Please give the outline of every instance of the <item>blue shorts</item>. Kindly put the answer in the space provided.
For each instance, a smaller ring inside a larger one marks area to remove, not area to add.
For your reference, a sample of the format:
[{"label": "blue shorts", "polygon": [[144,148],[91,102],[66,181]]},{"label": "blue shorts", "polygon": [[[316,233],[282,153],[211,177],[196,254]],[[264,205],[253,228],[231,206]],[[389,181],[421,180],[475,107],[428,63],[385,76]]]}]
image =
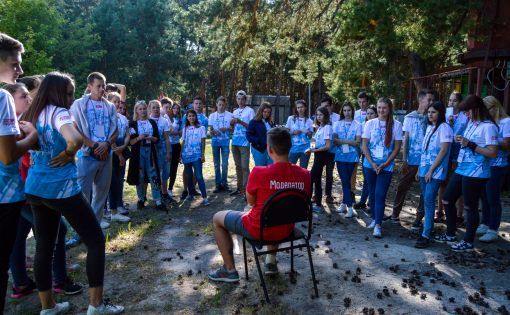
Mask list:
[{"label": "blue shorts", "polygon": [[225,216],[224,221],[224,225],[227,230],[235,234],[248,238],[253,239],[253,237],[245,228],[242,223],[242,216],[244,212],[240,211],[230,210]]}]

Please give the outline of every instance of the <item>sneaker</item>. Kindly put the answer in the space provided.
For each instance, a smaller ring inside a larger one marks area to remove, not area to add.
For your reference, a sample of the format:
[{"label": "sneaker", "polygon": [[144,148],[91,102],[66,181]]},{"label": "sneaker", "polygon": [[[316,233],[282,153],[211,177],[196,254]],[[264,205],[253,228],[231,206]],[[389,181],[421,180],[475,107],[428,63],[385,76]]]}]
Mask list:
[{"label": "sneaker", "polygon": [[382,236],[382,230],[380,226],[379,225],[375,225],[373,232],[373,236],[376,238],[381,238]]},{"label": "sneaker", "polygon": [[140,210],[144,208],[145,206],[145,205],[144,201],[140,200],[137,202],[137,210]]},{"label": "sneaker", "polygon": [[114,305],[106,301],[103,301],[99,306],[95,307],[91,305],[90,304],[87,311],[87,315],[94,315],[113,314],[118,314],[123,312],[124,311],[124,307],[119,305]]},{"label": "sneaker", "polygon": [[270,263],[266,263],[264,266],[265,270],[265,272],[264,270],[265,275],[274,275],[278,273],[278,269],[277,264]]},{"label": "sneaker", "polygon": [[40,311],[40,315],[52,315],[63,314],[69,310],[70,309],[70,305],[69,302],[63,302],[61,303],[56,303],[54,307],[50,309],[45,309]]},{"label": "sneaker", "polygon": [[21,288],[12,287],[12,294],[9,296],[13,299],[19,299],[25,296],[30,294],[36,289],[36,285],[35,282],[30,279],[29,278],[29,283]]},{"label": "sneaker", "polygon": [[194,198],[191,194],[190,196],[187,196],[184,200],[184,202],[191,202],[195,199]]},{"label": "sneaker", "polygon": [[183,201],[187,198],[189,194],[188,191],[184,190],[181,195],[180,199],[182,200],[180,201]]},{"label": "sneaker", "polygon": [[353,206],[354,209],[359,210],[361,209],[362,210],[367,208],[367,205],[365,203],[359,202],[357,204],[356,202]]},{"label": "sneaker", "polygon": [[129,222],[131,219],[128,217],[119,213],[115,214],[112,214],[111,217],[111,221],[114,222]]},{"label": "sneaker", "polygon": [[75,295],[80,293],[83,291],[83,287],[79,284],[73,282],[72,280],[68,279],[68,280],[64,282],[59,284],[55,284],[53,288],[54,293],[58,294],[63,293],[66,295]]},{"label": "sneaker", "polygon": [[101,230],[102,229],[108,229],[110,226],[110,222],[109,224],[106,220],[102,219],[100,223]]},{"label": "sneaker", "polygon": [[118,206],[120,207],[117,207],[117,213],[124,215],[130,214],[129,213],[129,211],[122,206]]},{"label": "sneaker", "polygon": [[336,212],[341,213],[345,212],[347,211],[347,207],[346,204],[342,203],[336,210]]},{"label": "sneaker", "polygon": [[65,246],[68,248],[70,248],[78,246],[81,242],[80,236],[76,235],[71,238],[72,239],[67,240]]},{"label": "sneaker", "polygon": [[376,225],[375,220],[370,221],[372,222],[367,226],[368,229],[372,229],[375,228]]},{"label": "sneaker", "polygon": [[469,252],[474,250],[474,248],[473,244],[466,242],[463,240],[462,240],[457,243],[453,245],[450,246],[450,249],[456,252]]},{"label": "sneaker", "polygon": [[391,216],[391,223],[395,224],[396,225],[400,225],[400,219],[399,217],[395,217]]},{"label": "sneaker", "polygon": [[325,200],[327,202],[325,203],[330,203],[330,204],[334,203],[334,200],[333,196],[326,196]]},{"label": "sneaker", "polygon": [[352,207],[347,207],[347,213],[345,214],[345,218],[351,218],[355,215],[354,214]]},{"label": "sneaker", "polygon": [[486,225],[482,224],[480,224],[477,229],[476,231],[476,235],[478,236],[482,236],[482,235],[486,234],[489,229],[490,228]]},{"label": "sneaker", "polygon": [[231,283],[240,281],[239,280],[239,275],[237,271],[238,270],[230,271],[232,272],[227,271],[225,267],[223,266],[214,272],[210,273],[209,272],[208,278],[213,281],[224,282],[226,282]]},{"label": "sneaker", "polygon": [[196,191],[191,195],[194,196],[201,196],[201,193],[197,191]]},{"label": "sneaker", "polygon": [[434,217],[434,222],[437,223],[445,221],[445,216],[444,212],[442,212],[436,211]]},{"label": "sneaker", "polygon": [[238,189],[235,190],[230,193],[230,196],[235,196],[240,194],[240,190]]},{"label": "sneaker", "polygon": [[221,185],[217,185],[213,191],[213,193],[219,193],[223,191],[223,187]]},{"label": "sneaker", "polygon": [[313,206],[312,211],[315,213],[321,213],[323,210],[321,206]]},{"label": "sneaker", "polygon": [[478,239],[482,242],[486,242],[487,243],[496,241],[499,239],[497,231],[489,229],[488,229],[486,233]]},{"label": "sneaker", "polygon": [[430,241],[429,239],[424,237],[421,235],[420,235],[417,241],[414,246],[416,248],[425,248],[429,246],[430,245]]},{"label": "sneaker", "polygon": [[157,203],[155,208],[158,210],[164,211],[168,211],[167,207],[162,203],[159,203],[158,205]]},{"label": "sneaker", "polygon": [[232,192],[232,190],[226,185],[222,185],[223,190],[227,192]]},{"label": "sneaker", "polygon": [[416,221],[412,224],[411,229],[412,231],[416,232],[421,231],[419,230],[423,227],[422,226],[421,222],[418,221],[417,223]]},{"label": "sneaker", "polygon": [[202,202],[203,207],[204,206],[206,206],[210,205],[210,201],[206,198],[204,198]]},{"label": "sneaker", "polygon": [[170,197],[169,194],[162,194],[162,201],[167,203],[171,203],[174,202],[173,198]]},{"label": "sneaker", "polygon": [[172,190],[168,190],[167,192],[169,196],[169,197],[173,198],[174,196],[173,191]]},{"label": "sneaker", "polygon": [[448,243],[448,244],[457,242],[457,238],[454,236],[449,236],[445,234],[447,233],[442,233],[442,234],[434,236],[434,240],[435,242],[444,243]]}]

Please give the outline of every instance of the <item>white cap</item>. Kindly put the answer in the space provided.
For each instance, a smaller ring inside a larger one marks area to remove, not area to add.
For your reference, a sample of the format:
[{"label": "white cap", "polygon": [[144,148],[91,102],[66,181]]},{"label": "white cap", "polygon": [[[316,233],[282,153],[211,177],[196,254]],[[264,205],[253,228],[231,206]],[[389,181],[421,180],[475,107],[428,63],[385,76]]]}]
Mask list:
[{"label": "white cap", "polygon": [[247,95],[247,93],[245,91],[241,90],[239,90],[238,92],[237,90],[236,97],[246,97]]}]

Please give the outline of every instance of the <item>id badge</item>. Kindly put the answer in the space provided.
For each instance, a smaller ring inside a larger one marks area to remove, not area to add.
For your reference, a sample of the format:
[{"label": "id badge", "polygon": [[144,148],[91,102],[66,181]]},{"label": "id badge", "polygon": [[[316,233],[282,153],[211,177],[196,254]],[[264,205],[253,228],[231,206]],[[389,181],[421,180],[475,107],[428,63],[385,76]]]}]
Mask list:
[{"label": "id badge", "polygon": [[348,144],[342,144],[342,152],[345,153],[349,153],[350,149]]},{"label": "id badge", "polygon": [[381,159],[383,158],[384,154],[384,150],[382,146],[376,146],[376,148],[374,150],[374,158]]},{"label": "id badge", "polygon": [[95,128],[95,132],[97,137],[99,138],[103,138],[107,135],[105,135],[105,130],[104,125],[96,125]]}]

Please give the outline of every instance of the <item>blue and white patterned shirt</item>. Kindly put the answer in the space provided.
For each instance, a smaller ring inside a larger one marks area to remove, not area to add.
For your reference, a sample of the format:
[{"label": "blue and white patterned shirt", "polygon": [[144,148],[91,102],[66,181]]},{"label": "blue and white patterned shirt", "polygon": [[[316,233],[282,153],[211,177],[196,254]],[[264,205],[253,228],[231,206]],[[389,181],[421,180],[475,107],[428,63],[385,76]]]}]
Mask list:
[{"label": "blue and white patterned shirt", "polygon": [[119,113],[117,113],[117,120],[118,136],[116,142],[119,145],[123,145],[124,143],[125,138],[126,134],[126,131],[128,127],[129,123],[126,117],[123,115]]},{"label": "blue and white patterned shirt", "polygon": [[[350,122],[346,122],[345,120],[341,120],[334,123],[333,126],[333,134],[335,139],[346,140],[350,140],[355,141],[357,136],[361,137],[362,132],[361,125],[358,121],[354,120]],[[359,162],[359,147],[346,144],[336,145],[335,161],[346,162]]]},{"label": "blue and white patterned shirt", "polygon": [[212,131],[211,145],[216,147],[223,146],[229,146],[230,142],[230,131],[226,131],[222,132],[218,129],[223,128],[230,128],[230,122],[233,118],[232,113],[226,111],[222,113],[214,112],[209,117],[209,125],[213,131],[220,131],[222,135],[217,135]]},{"label": "blue and white patterned shirt", "polygon": [[206,138],[206,130],[204,126],[197,126],[199,127],[191,126],[187,126],[183,131],[183,146],[181,154],[181,158],[183,163],[185,164],[193,162],[202,158],[202,139]]},{"label": "blue and white patterned shirt", "polygon": [[[366,122],[362,136],[363,139],[369,139],[368,146],[371,158],[376,165],[381,165],[386,161],[394,149],[395,141],[401,141],[403,137],[402,129],[402,125],[399,121],[395,120],[394,121],[392,136],[392,140],[389,147],[385,147],[384,143],[386,132],[386,121],[380,121],[379,118],[374,118]],[[383,170],[393,172],[394,166],[394,160]],[[363,167],[370,168],[372,167],[366,158],[363,161]]]},{"label": "blue and white patterned shirt", "polygon": [[[507,117],[500,120],[499,124],[498,143],[503,141],[504,138],[509,138],[510,136],[510,118],[508,117]],[[498,154],[496,158],[492,159],[491,164],[491,166],[504,167],[508,165],[508,160],[509,152],[501,149],[499,149]]]},{"label": "blue and white patterned shirt", "polygon": [[320,126],[317,130],[314,137],[315,137],[315,149],[319,149],[325,146],[326,144],[326,140],[331,140],[332,138],[332,125],[328,124],[324,126]]},{"label": "blue and white patterned shirt", "polygon": [[157,118],[150,117],[154,121],[155,121],[158,127],[158,132],[160,139],[158,143],[157,144],[157,150],[158,150],[160,154],[166,154],[166,143],[165,132],[169,132],[170,130],[170,126],[169,121],[165,118],[161,116]]},{"label": "blue and white patterned shirt", "polygon": [[407,151],[407,161],[408,165],[413,165],[417,166],[420,164],[421,156],[421,149],[426,127],[426,116],[418,113],[415,111],[405,116],[402,130],[409,133],[408,141],[408,145],[406,149]]},{"label": "blue and white patterned shirt", "polygon": [[[248,147],[251,145],[246,138],[246,134],[247,128],[239,124],[235,124],[234,131],[232,138],[232,145],[237,146],[241,146]],[[250,121],[254,118],[255,114],[254,110],[250,107],[247,106],[242,109],[238,108],[233,113],[233,117],[241,120],[248,125]]]},{"label": "blue and white patterned shirt", "polygon": [[[439,165],[437,166],[432,175],[433,179],[443,180],[446,179],[448,172],[448,165],[450,149],[450,145],[453,140],[453,131],[447,123],[442,123],[434,133],[435,126],[428,125],[422,146],[422,152],[419,170],[419,177],[425,177],[425,176],[436,159],[441,149],[441,143],[449,143],[449,148],[447,153]],[[428,148],[426,147],[428,142]]]},{"label": "blue and white patterned shirt", "polygon": [[311,119],[304,117],[289,116],[287,121],[286,126],[290,131],[291,133],[295,131],[300,130],[302,134],[296,135],[291,136],[292,145],[289,153],[302,153],[306,151],[310,146],[310,139],[306,133],[313,132],[313,123]]},{"label": "blue and white patterned shirt", "polygon": [[[469,119],[464,112],[460,112],[456,115],[453,115],[454,119],[454,121],[452,127],[453,131],[453,135],[463,135],[468,123]],[[458,156],[460,149],[460,144],[454,141],[452,144],[450,155],[450,161],[457,161]]]},{"label": "blue and white patterned shirt", "polygon": [[[170,119],[170,123],[171,131],[174,132],[178,132],[182,130],[181,122],[181,118],[177,117],[174,117],[172,121],[172,119]],[[181,134],[177,135],[171,135],[170,138],[170,144],[175,144],[180,143],[181,135]]]}]

